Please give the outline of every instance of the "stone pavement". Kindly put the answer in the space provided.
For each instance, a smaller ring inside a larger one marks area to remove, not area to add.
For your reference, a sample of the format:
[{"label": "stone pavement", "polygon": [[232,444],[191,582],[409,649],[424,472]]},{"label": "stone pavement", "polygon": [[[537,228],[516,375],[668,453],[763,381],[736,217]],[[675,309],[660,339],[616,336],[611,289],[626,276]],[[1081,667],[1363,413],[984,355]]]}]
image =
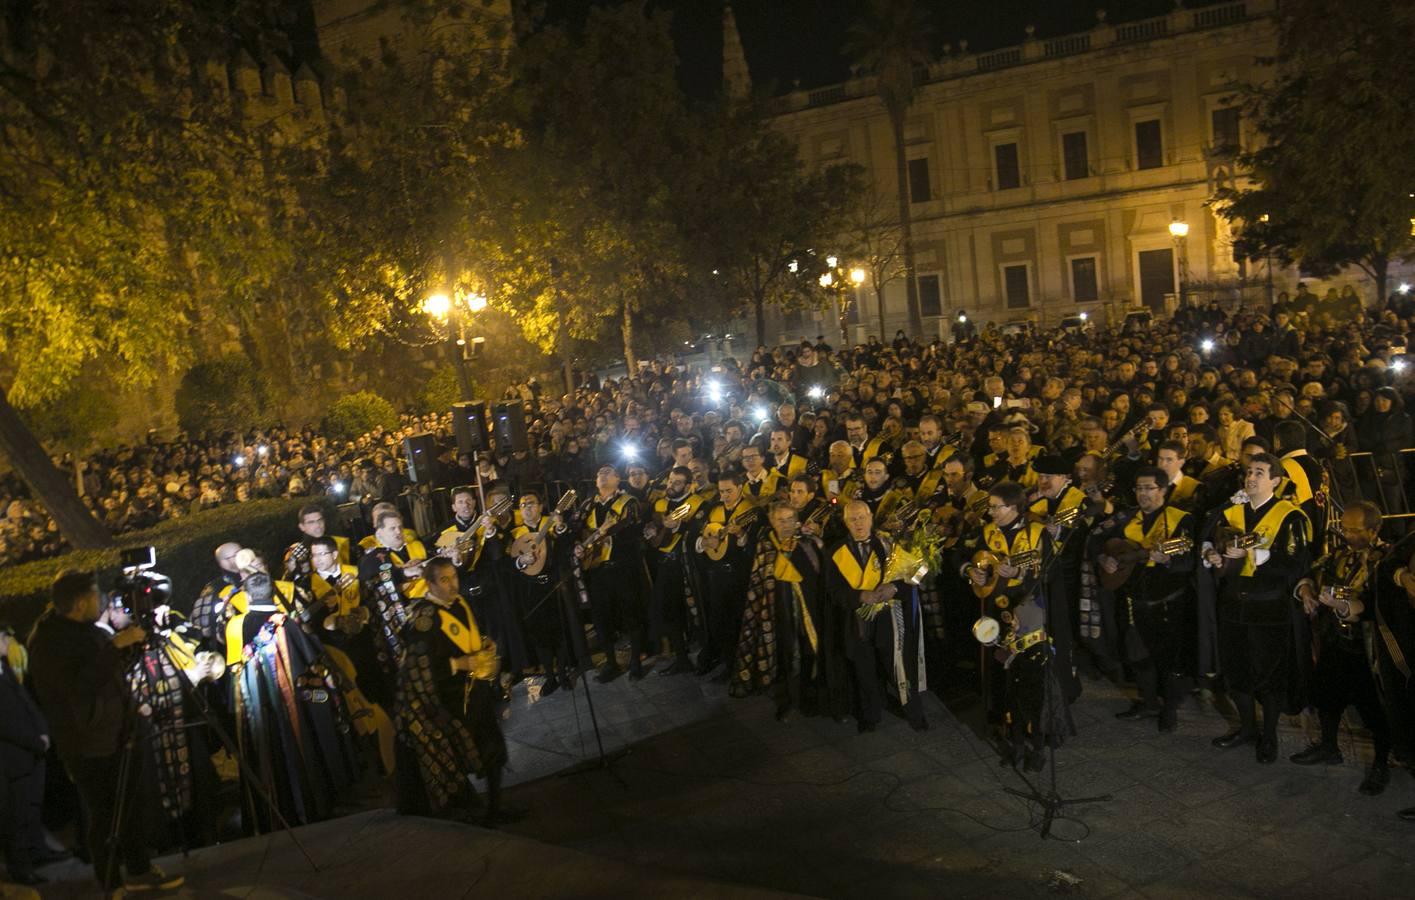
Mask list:
[{"label": "stone pavement", "polygon": [[[1001,768],[978,732],[979,709],[965,696],[950,698],[951,709],[929,697],[931,729],[917,734],[893,716],[874,734],[857,735],[854,726],[816,718],[777,723],[767,699],[728,700],[723,687],[689,676],[661,679],[651,676],[643,682],[593,686],[602,727],[615,747],[677,720],[677,729],[642,741],[607,774],[599,771],[523,784],[511,796],[532,814],[515,832],[615,860],[719,880],[827,897],[1034,895],[1046,890],[1089,896],[1194,897],[1412,895],[1415,831],[1393,813],[1415,803],[1415,785],[1407,771],[1395,770],[1390,788],[1377,799],[1356,794],[1370,746],[1344,730],[1345,766],[1301,768],[1285,760],[1308,743],[1299,720],[1285,722],[1278,764],[1259,766],[1250,747],[1220,751],[1208,742],[1229,727],[1219,711],[1195,697],[1185,704],[1177,734],[1160,736],[1153,721],[1123,724],[1112,717],[1128,700],[1108,682],[1090,682],[1074,711],[1079,733],[1057,753],[1056,780],[1062,796],[1113,794],[1112,802],[1070,808],[1047,842],[1037,836],[1038,810],[1002,789],[1025,787],[1013,770]],[[514,760],[525,761],[532,742],[545,754],[583,751],[589,723],[566,712],[556,695],[532,709],[542,724],[533,727],[525,716],[511,728]],[[543,755],[529,757],[537,767],[554,765]]]},{"label": "stone pavement", "polygon": [[[1279,763],[1256,765],[1251,747],[1219,752],[1208,741],[1228,726],[1212,705],[1186,702],[1177,735],[1160,736],[1154,722],[1120,723],[1112,715],[1127,703],[1119,688],[1091,681],[1073,713],[1080,733],[1057,753],[1056,784],[1064,796],[1112,793],[1112,802],[1071,808],[1047,842],[1037,837],[1037,809],[1002,790],[1025,787],[1017,774],[1000,766],[979,733],[977,705],[965,694],[928,700],[931,730],[918,734],[892,716],[873,734],[857,736],[853,724],[806,718],[779,724],[767,699],[729,700],[724,686],[689,675],[663,678],[590,685],[607,751],[631,748],[608,772],[555,775],[597,753],[583,691],[563,691],[530,706],[519,687],[505,727],[511,754],[508,801],[530,814],[510,829],[517,842],[474,828],[366,813],[311,827],[317,859],[339,861],[338,872],[312,880],[286,839],[243,841],[196,853],[184,865],[197,876],[185,896],[233,896],[379,898],[424,889],[433,897],[459,885],[511,897],[747,896],[749,887],[825,897],[994,896],[1053,892],[1095,897],[1410,896],[1415,879],[1414,831],[1393,814],[1415,803],[1415,782],[1398,769],[1386,794],[1373,800],[1356,794],[1370,747],[1344,732],[1345,766],[1300,768],[1285,760],[1307,743],[1299,722],[1284,725]],[[70,863],[48,875],[83,878],[83,869]],[[46,891],[46,896],[83,896],[68,884]],[[387,791],[370,793],[370,804],[386,804]],[[412,856],[420,862],[407,872],[398,864]],[[447,858],[425,872],[425,858]]]}]

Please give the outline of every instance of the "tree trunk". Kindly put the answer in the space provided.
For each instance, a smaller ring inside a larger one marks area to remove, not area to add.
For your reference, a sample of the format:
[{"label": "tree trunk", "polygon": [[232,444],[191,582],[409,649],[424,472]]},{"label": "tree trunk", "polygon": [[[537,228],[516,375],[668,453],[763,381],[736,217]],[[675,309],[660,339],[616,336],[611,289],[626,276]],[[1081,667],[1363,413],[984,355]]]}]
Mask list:
[{"label": "tree trunk", "polygon": [[67,541],[76,549],[98,549],[113,546],[113,538],[82,502],[67,476],[55,466],[46,451],[9,402],[4,393],[0,391],[0,450],[29,487],[34,498],[43,505]]},{"label": "tree trunk", "polygon": [[634,332],[632,305],[627,295],[622,302],[622,323],[621,327],[626,368],[626,373],[632,376],[637,371],[637,361],[633,350]]},{"label": "tree trunk", "polygon": [[886,306],[885,297],[883,293],[883,285],[876,283],[875,289],[877,300],[877,307],[881,332],[880,336],[882,341],[885,340],[886,328]]},{"label": "tree trunk", "polygon": [[1376,291],[1376,301],[1374,309],[1383,309],[1388,296],[1387,290],[1388,280],[1389,258],[1384,255],[1376,255],[1370,261],[1374,276]]},{"label": "tree trunk", "polygon": [[766,344],[765,337],[765,303],[764,292],[758,291],[753,294],[753,305],[755,316],[755,322],[757,346],[763,346]]},{"label": "tree trunk", "polygon": [[569,346],[568,325],[563,296],[557,289],[556,297],[558,302],[556,348],[561,358],[565,393],[573,395],[575,388],[575,383],[572,357]]},{"label": "tree trunk", "polygon": [[[912,237],[912,223],[904,133],[904,109],[890,111],[894,135],[898,192],[899,216],[904,261],[909,330],[912,338],[923,339],[922,319],[915,275],[915,252]],[[881,333],[882,342],[889,344],[889,335]]]}]

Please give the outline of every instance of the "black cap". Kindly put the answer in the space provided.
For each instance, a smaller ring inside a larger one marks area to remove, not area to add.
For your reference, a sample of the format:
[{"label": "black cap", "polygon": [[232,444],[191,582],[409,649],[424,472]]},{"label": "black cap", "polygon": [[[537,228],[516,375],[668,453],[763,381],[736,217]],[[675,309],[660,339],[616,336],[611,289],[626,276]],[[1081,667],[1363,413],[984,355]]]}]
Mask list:
[{"label": "black cap", "polygon": [[1038,456],[1033,463],[1034,470],[1038,475],[1067,476],[1072,475],[1072,469],[1061,456],[1050,454]]}]

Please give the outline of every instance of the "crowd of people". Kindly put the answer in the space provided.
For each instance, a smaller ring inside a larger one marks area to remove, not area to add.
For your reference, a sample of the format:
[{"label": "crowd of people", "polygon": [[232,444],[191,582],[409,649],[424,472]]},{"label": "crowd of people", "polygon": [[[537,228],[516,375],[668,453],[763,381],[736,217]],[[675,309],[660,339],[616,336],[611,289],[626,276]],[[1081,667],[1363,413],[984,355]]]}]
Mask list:
[{"label": "crowd of people", "polygon": [[[1275,762],[1280,716],[1315,709],[1321,738],[1290,761],[1303,766],[1341,761],[1337,736],[1347,705],[1355,706],[1375,748],[1358,790],[1374,796],[1386,788],[1392,755],[1408,763],[1415,744],[1415,695],[1407,660],[1415,653],[1415,577],[1395,514],[1407,508],[1404,451],[1412,446],[1405,354],[1415,315],[1400,299],[1365,315],[1299,295],[1262,311],[1188,306],[1149,328],[1003,333],[990,326],[954,342],[877,341],[839,351],[811,341],[696,370],[657,360],[622,380],[587,379],[570,395],[552,396],[531,382],[507,392],[524,410],[525,435],[486,437],[497,449],[479,455],[456,445],[445,418],[407,423],[441,439],[440,466],[432,482],[407,483],[393,434],[369,436],[346,448],[279,430],[208,451],[162,444],[125,452],[116,468],[130,487],[170,476],[179,464],[200,478],[244,476],[256,465],[306,474],[267,477],[285,493],[329,493],[358,514],[337,522],[316,502],[299,510],[300,539],[277,557],[229,543],[215,548],[214,578],[198,598],[172,598],[189,615],[135,611],[133,590],[100,602],[90,573],[66,573],[30,642],[33,716],[52,725],[25,746],[38,759],[51,742],[90,809],[110,810],[118,788],[105,776],[131,727],[106,740],[63,730],[74,688],[61,677],[82,644],[137,698],[164,813],[190,838],[210,833],[201,796],[213,787],[179,681],[195,681],[243,750],[242,813],[248,831],[325,817],[364,770],[393,777],[401,811],[499,823],[515,817],[498,796],[506,752],[498,712],[518,682],[533,701],[594,678],[695,677],[721,682],[733,698],[767,698],[780,720],[823,715],[868,734],[892,711],[921,732],[930,726],[921,696],[942,683],[980,692],[1001,759],[1029,772],[1075,730],[1068,711],[1092,677],[1134,681],[1136,699],[1116,716],[1172,733],[1187,693],[1200,688],[1230,701],[1236,726],[1212,742],[1224,751],[1248,745],[1259,765]],[[107,888],[121,885],[113,849],[93,856]],[[10,872],[24,871],[24,823],[11,830]],[[137,881],[160,879],[137,851],[123,862]]]}]

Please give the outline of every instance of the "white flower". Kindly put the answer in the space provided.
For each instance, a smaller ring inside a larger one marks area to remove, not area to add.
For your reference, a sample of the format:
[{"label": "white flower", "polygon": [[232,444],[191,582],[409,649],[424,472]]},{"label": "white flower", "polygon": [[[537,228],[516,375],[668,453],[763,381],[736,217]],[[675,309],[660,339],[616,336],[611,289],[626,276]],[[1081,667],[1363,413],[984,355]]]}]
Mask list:
[{"label": "white flower", "polygon": [[1241,505],[1249,503],[1250,499],[1244,490],[1240,490],[1232,495],[1229,502],[1234,505]]}]

